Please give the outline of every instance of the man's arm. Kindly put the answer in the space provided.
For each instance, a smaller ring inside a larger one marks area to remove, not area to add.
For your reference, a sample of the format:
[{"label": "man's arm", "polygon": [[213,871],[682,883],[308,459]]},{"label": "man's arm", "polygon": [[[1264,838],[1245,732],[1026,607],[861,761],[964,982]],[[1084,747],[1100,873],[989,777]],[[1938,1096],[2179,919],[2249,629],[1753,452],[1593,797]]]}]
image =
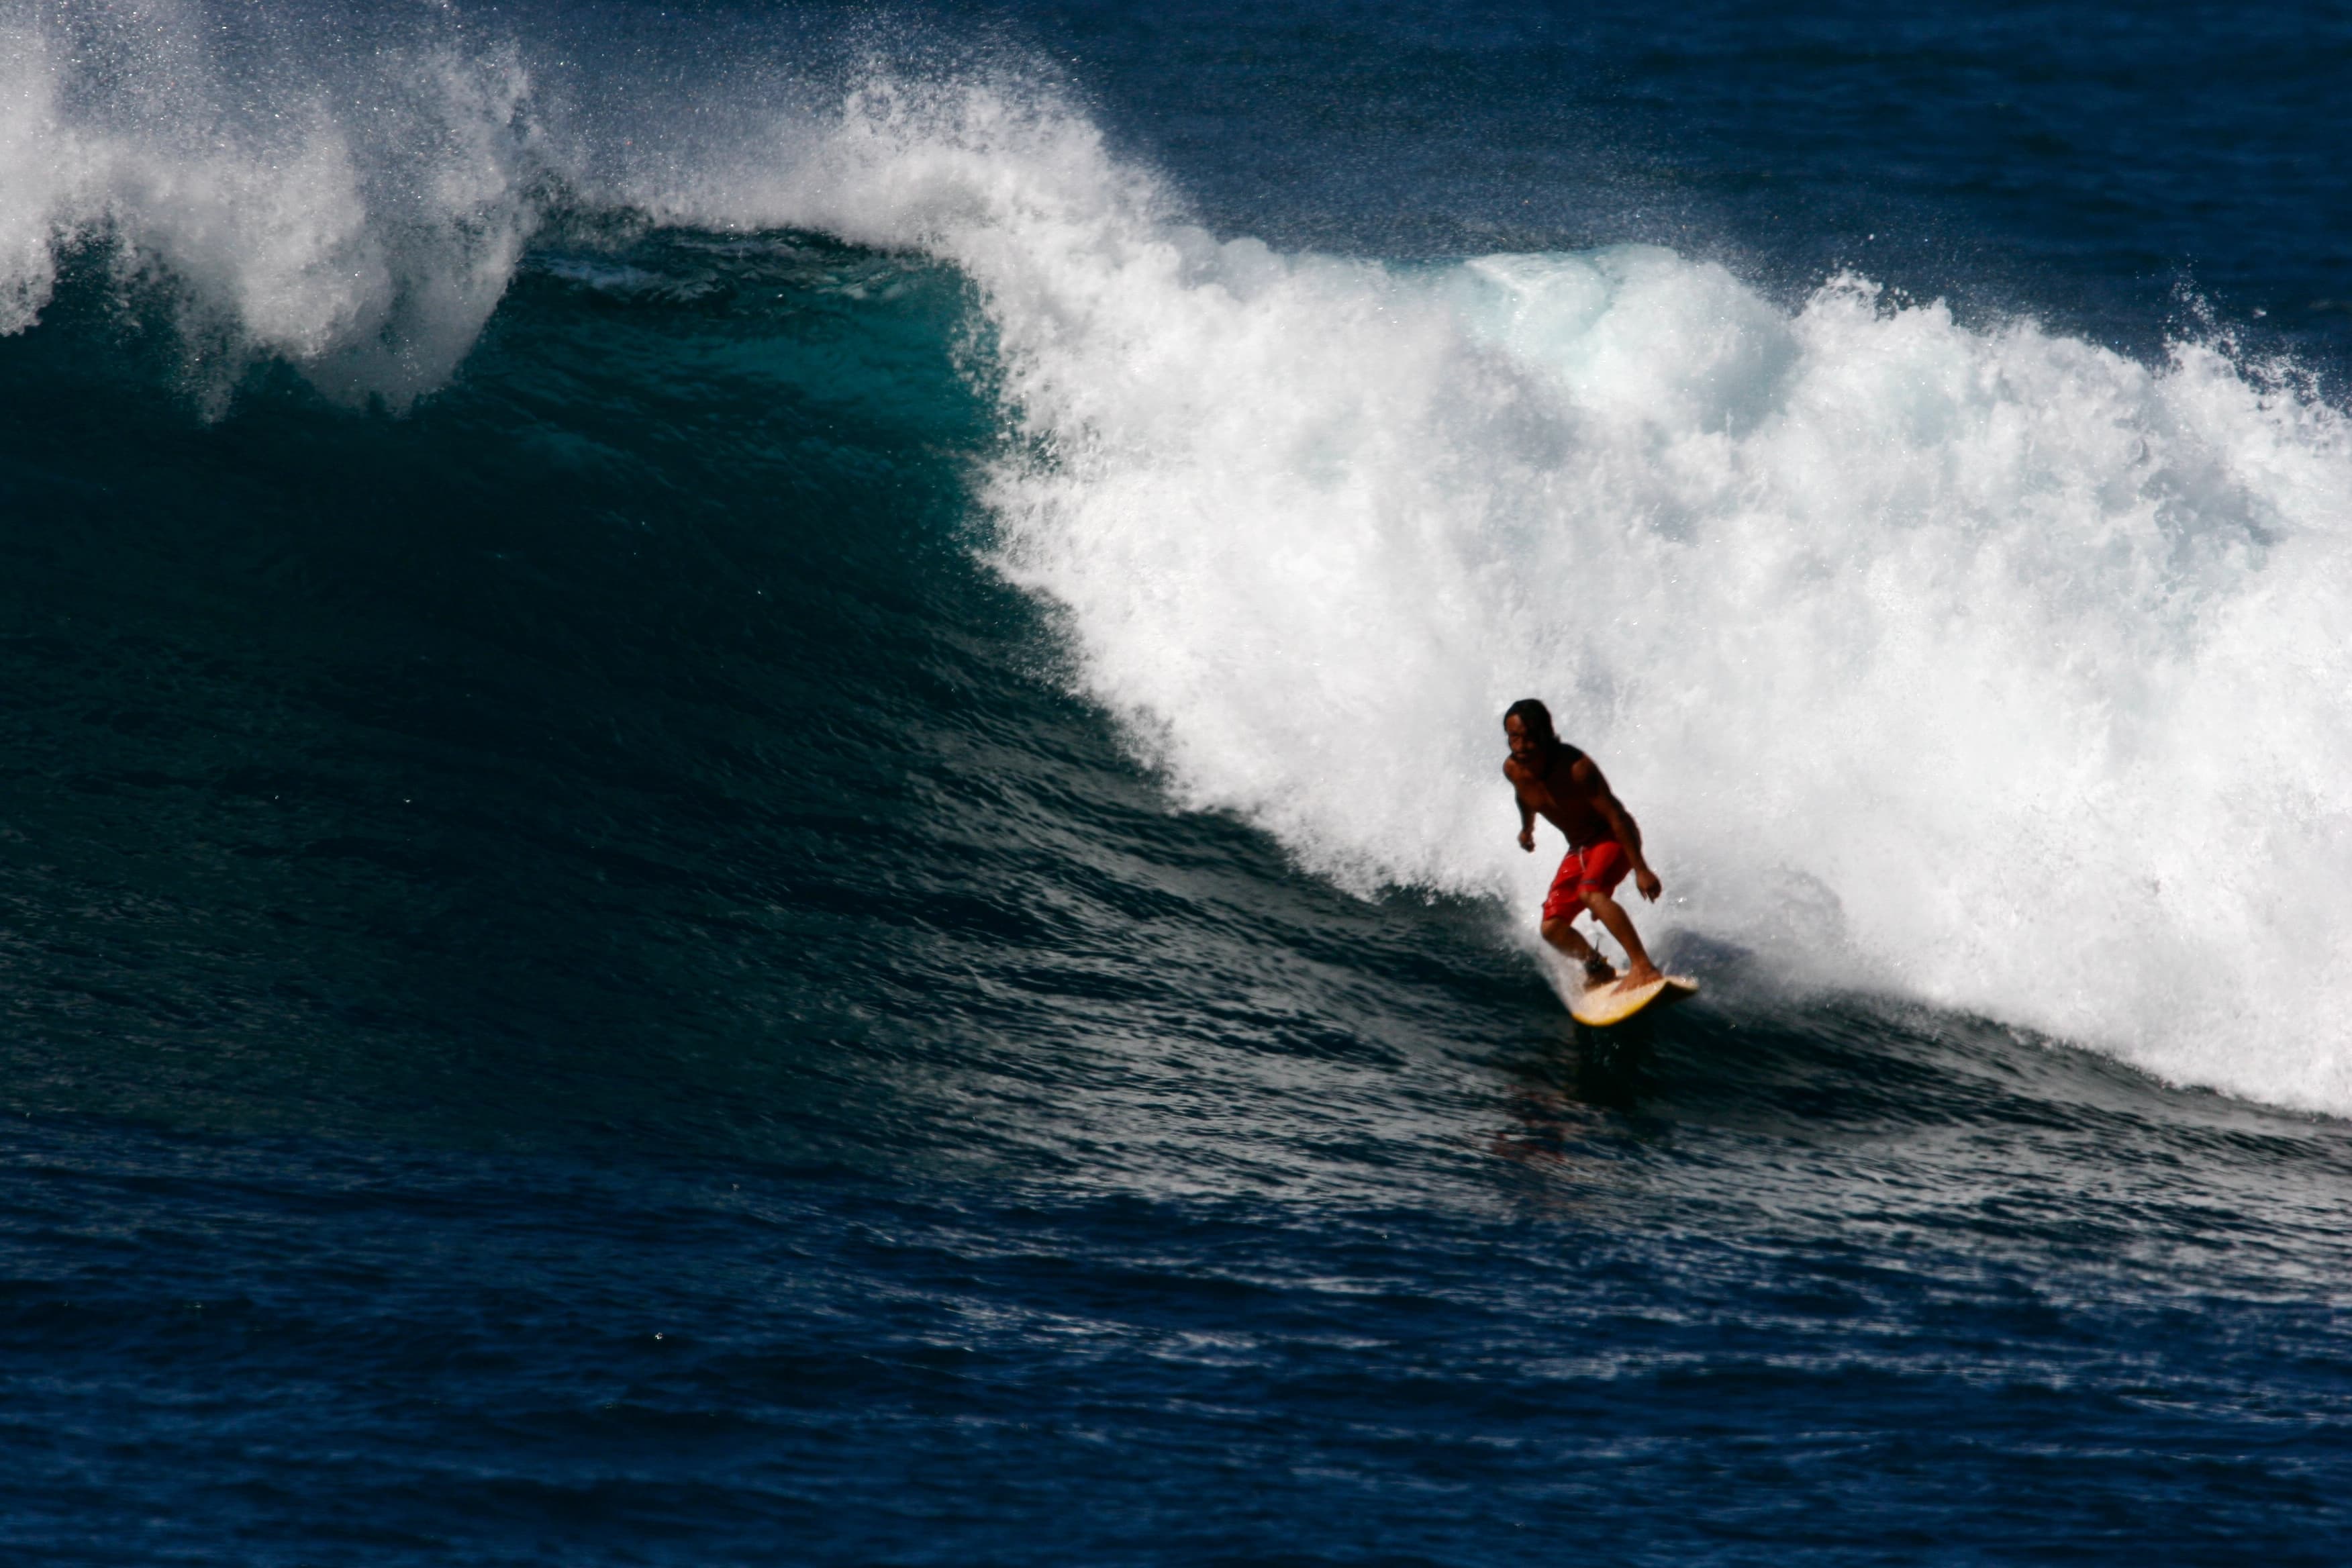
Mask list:
[{"label": "man's arm", "polygon": [[1643,858],[1639,825],[1609,788],[1596,767],[1590,773],[1588,796],[1626,853],[1634,875],[1635,886],[1645,899],[1654,902],[1661,895],[1664,885]]},{"label": "man's arm", "polygon": [[1504,765],[1505,777],[1513,784],[1515,800],[1521,820],[1518,841],[1523,850],[1532,853],[1535,847],[1534,830],[1535,815],[1519,786],[1519,776],[1514,770],[1514,763],[1507,761]]}]

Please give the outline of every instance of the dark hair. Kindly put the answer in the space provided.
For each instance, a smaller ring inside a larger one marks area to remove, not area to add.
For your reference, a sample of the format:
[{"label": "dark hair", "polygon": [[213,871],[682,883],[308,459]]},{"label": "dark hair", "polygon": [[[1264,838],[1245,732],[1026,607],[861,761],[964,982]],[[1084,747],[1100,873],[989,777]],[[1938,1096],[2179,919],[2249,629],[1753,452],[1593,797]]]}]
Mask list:
[{"label": "dark hair", "polygon": [[1515,701],[1506,711],[1503,719],[1507,722],[1513,717],[1520,719],[1530,735],[1546,745],[1558,746],[1560,742],[1548,707],[1539,700],[1529,698]]}]

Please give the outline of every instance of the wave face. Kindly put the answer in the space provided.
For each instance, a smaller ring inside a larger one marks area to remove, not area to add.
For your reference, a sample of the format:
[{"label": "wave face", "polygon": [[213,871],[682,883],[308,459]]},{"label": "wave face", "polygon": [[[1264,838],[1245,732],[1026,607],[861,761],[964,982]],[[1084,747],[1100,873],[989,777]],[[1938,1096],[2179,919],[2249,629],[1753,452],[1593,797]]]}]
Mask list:
[{"label": "wave face", "polygon": [[241,23],[218,45],[207,13],[171,7],[15,22],[0,216],[0,327],[28,328],[77,247],[100,247],[124,284],[162,292],[212,407],[257,359],[290,363],[330,395],[405,403],[448,382],[543,225],[612,220],[730,231],[793,228],[937,258],[970,281],[986,324],[971,369],[1009,425],[983,484],[1000,569],[1063,609],[1082,689],[1114,711],[1186,807],[1234,811],[1274,834],[1307,868],[1360,890],[1397,884],[1530,904],[1547,871],[1512,850],[1496,773],[1496,715],[1514,696],[1544,693],[1643,816],[1674,889],[1664,924],[1755,952],[1778,980],[1884,990],[2098,1046],[2163,1077],[2298,1107],[2352,1111],[2352,1047],[2334,1005],[2352,978],[2344,617],[2352,455],[2342,416],[2290,363],[2251,360],[2209,331],[2147,364],[2018,319],[1970,324],[1846,271],[1785,306],[1712,264],[1643,245],[1397,267],[1216,240],[1048,86],[1009,73],[923,81],[867,63],[828,89],[805,75],[665,132],[676,105],[656,89],[629,110],[582,109],[510,39],[486,46],[457,23],[392,25],[340,73],[306,65],[318,25]]}]

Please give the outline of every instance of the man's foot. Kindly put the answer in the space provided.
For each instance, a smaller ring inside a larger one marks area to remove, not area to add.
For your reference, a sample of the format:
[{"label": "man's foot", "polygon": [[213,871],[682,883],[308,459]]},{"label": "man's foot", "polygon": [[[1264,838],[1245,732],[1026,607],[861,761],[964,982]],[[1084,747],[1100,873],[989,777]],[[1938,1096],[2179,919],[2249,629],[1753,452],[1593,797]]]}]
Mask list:
[{"label": "man's foot", "polygon": [[1640,964],[1630,969],[1623,981],[1626,989],[1636,989],[1651,984],[1663,981],[1665,977],[1654,964]]},{"label": "man's foot", "polygon": [[1606,960],[1597,955],[1584,961],[1582,965],[1588,989],[1607,985],[1616,981],[1619,977],[1613,966]]}]

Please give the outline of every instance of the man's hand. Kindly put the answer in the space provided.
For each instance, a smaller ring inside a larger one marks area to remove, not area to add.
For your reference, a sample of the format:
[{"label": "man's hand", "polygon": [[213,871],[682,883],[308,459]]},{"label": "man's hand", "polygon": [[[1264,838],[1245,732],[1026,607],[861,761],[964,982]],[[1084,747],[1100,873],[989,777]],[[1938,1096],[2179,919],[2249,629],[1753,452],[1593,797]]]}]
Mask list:
[{"label": "man's hand", "polygon": [[1535,847],[1535,840],[1532,826],[1523,827],[1517,837],[1519,845],[1526,852],[1533,853]]},{"label": "man's hand", "polygon": [[1635,873],[1635,887],[1647,900],[1655,902],[1662,894],[1663,885],[1660,879],[1645,865]]}]

